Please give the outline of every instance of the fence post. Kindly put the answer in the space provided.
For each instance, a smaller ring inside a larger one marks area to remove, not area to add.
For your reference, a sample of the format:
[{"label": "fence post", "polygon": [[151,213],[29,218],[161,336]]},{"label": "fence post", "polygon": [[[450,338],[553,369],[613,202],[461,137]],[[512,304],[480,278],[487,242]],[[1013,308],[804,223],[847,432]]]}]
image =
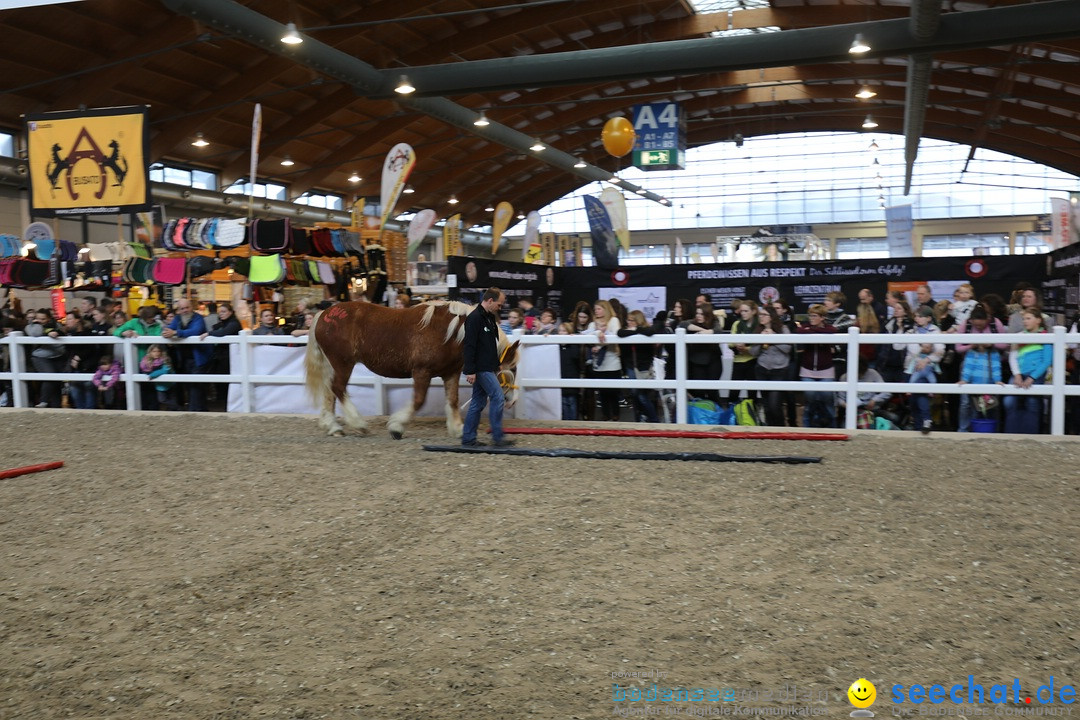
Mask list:
[{"label": "fence post", "polygon": [[846,352],[847,362],[847,379],[845,425],[846,429],[853,430],[857,428],[858,399],[859,363],[859,328],[854,325],[848,328]]},{"label": "fence post", "polygon": [[239,361],[241,376],[240,384],[241,398],[241,413],[253,413],[253,387],[250,379],[252,367],[252,359],[253,346],[249,341],[251,330],[241,330],[239,334]]},{"label": "fence post", "polygon": [[1050,412],[1050,434],[1059,436],[1065,434],[1065,423],[1066,397],[1064,393],[1066,382],[1066,356],[1067,350],[1065,341],[1066,327],[1058,325],[1053,327],[1052,384],[1052,388]]},{"label": "fence post", "polygon": [[141,372],[136,344],[132,338],[124,338],[122,342],[121,351],[123,359],[123,367],[125,371],[125,392],[127,396],[126,406],[129,411],[136,411],[141,410],[140,384],[135,379],[135,375]]},{"label": "fence post", "polygon": [[12,331],[8,337],[12,338],[9,355],[12,377],[11,381],[12,389],[12,406],[18,408],[28,407],[29,399],[26,386],[21,376],[26,372],[25,365],[25,354],[22,346],[14,342],[14,338],[21,337],[25,335],[22,331]]},{"label": "fence post", "polygon": [[677,339],[674,345],[675,352],[676,386],[676,423],[683,424],[688,423],[688,407],[686,382],[688,378],[688,357],[686,340],[687,334],[685,328],[676,328],[675,333]]}]

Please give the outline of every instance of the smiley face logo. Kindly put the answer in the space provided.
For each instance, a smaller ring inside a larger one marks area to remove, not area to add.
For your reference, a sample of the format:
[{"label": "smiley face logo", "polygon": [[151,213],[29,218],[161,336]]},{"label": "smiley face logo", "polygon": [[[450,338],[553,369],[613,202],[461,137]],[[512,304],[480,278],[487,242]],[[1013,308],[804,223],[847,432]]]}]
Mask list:
[{"label": "smiley face logo", "polygon": [[860,678],[851,684],[847,693],[849,700],[853,706],[860,709],[864,709],[872,705],[876,699],[876,689],[874,685],[864,678]]}]

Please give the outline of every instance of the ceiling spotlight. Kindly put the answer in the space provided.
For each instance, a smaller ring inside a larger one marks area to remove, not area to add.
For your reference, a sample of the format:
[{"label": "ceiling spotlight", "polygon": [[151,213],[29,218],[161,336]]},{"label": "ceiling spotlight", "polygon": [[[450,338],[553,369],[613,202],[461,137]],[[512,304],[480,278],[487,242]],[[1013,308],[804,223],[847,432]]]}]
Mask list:
[{"label": "ceiling spotlight", "polygon": [[295,164],[289,155],[286,155],[280,164],[286,167],[290,167]]},{"label": "ceiling spotlight", "polygon": [[485,207],[485,211],[488,212],[494,212],[495,208],[494,207],[489,205],[490,206]]},{"label": "ceiling spotlight", "polygon": [[545,145],[537,138],[534,142],[532,146],[530,146],[530,150],[534,152],[540,152],[545,149]]},{"label": "ceiling spotlight", "polygon": [[583,160],[579,158],[576,162],[573,167],[576,168],[583,168],[587,167],[587,164]]},{"label": "ceiling spotlight", "polygon": [[874,97],[878,94],[874,90],[869,87],[864,85],[855,95],[856,98],[863,99],[869,99]]},{"label": "ceiling spotlight", "polygon": [[870,45],[865,40],[861,33],[857,33],[849,49],[849,54],[863,54],[871,50]]},{"label": "ceiling spotlight", "polygon": [[481,127],[485,127],[490,125],[490,121],[486,117],[485,111],[481,110],[479,117],[473,122],[474,126]]},{"label": "ceiling spotlight", "polygon": [[867,114],[866,118],[862,124],[862,129],[872,129],[878,127],[878,123],[873,119],[871,114]]},{"label": "ceiling spotlight", "polygon": [[456,205],[460,201],[456,198],[457,197],[452,195],[447,202],[452,205]]},{"label": "ceiling spotlight", "polygon": [[516,218],[520,220],[525,219],[526,216],[522,213],[518,213],[520,214],[517,214]]},{"label": "ceiling spotlight", "polygon": [[347,180],[352,183],[357,183],[361,182],[362,178],[354,171]]},{"label": "ceiling spotlight", "polygon": [[396,93],[405,95],[415,92],[415,87],[411,85],[406,75],[400,75],[399,82],[395,90]]},{"label": "ceiling spotlight", "polygon": [[210,143],[206,141],[202,132],[197,132],[195,136],[195,140],[191,144],[196,147],[207,147]]},{"label": "ceiling spotlight", "polygon": [[415,189],[408,185],[401,191],[405,194],[411,194],[415,193]]},{"label": "ceiling spotlight", "polygon": [[281,37],[280,41],[285,44],[294,45],[302,43],[303,41],[298,32],[295,23],[289,22],[286,26],[286,33]]}]

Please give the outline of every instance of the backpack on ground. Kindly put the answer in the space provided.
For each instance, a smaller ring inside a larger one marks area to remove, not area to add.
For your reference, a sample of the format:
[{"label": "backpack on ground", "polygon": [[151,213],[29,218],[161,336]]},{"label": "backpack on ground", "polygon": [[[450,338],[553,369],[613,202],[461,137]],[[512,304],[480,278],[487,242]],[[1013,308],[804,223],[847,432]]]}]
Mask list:
[{"label": "backpack on ground", "polygon": [[734,410],[736,423],[741,426],[755,426],[759,425],[755,402],[750,398],[746,398],[736,404]]}]

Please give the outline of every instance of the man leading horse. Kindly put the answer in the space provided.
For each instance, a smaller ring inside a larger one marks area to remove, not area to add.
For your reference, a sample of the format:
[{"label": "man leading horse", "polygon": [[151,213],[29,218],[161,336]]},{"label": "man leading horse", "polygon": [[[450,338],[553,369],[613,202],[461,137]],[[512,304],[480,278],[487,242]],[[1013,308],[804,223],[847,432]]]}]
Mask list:
[{"label": "man leading horse", "polygon": [[480,303],[468,316],[465,323],[464,354],[463,371],[469,384],[474,387],[462,434],[462,445],[467,447],[482,446],[487,444],[476,439],[482,410],[490,400],[489,418],[494,447],[512,446],[514,441],[504,438],[502,423],[504,404],[503,393],[498,377],[500,369],[499,342],[499,311],[505,301],[505,295],[497,288],[492,287],[485,292]]}]

